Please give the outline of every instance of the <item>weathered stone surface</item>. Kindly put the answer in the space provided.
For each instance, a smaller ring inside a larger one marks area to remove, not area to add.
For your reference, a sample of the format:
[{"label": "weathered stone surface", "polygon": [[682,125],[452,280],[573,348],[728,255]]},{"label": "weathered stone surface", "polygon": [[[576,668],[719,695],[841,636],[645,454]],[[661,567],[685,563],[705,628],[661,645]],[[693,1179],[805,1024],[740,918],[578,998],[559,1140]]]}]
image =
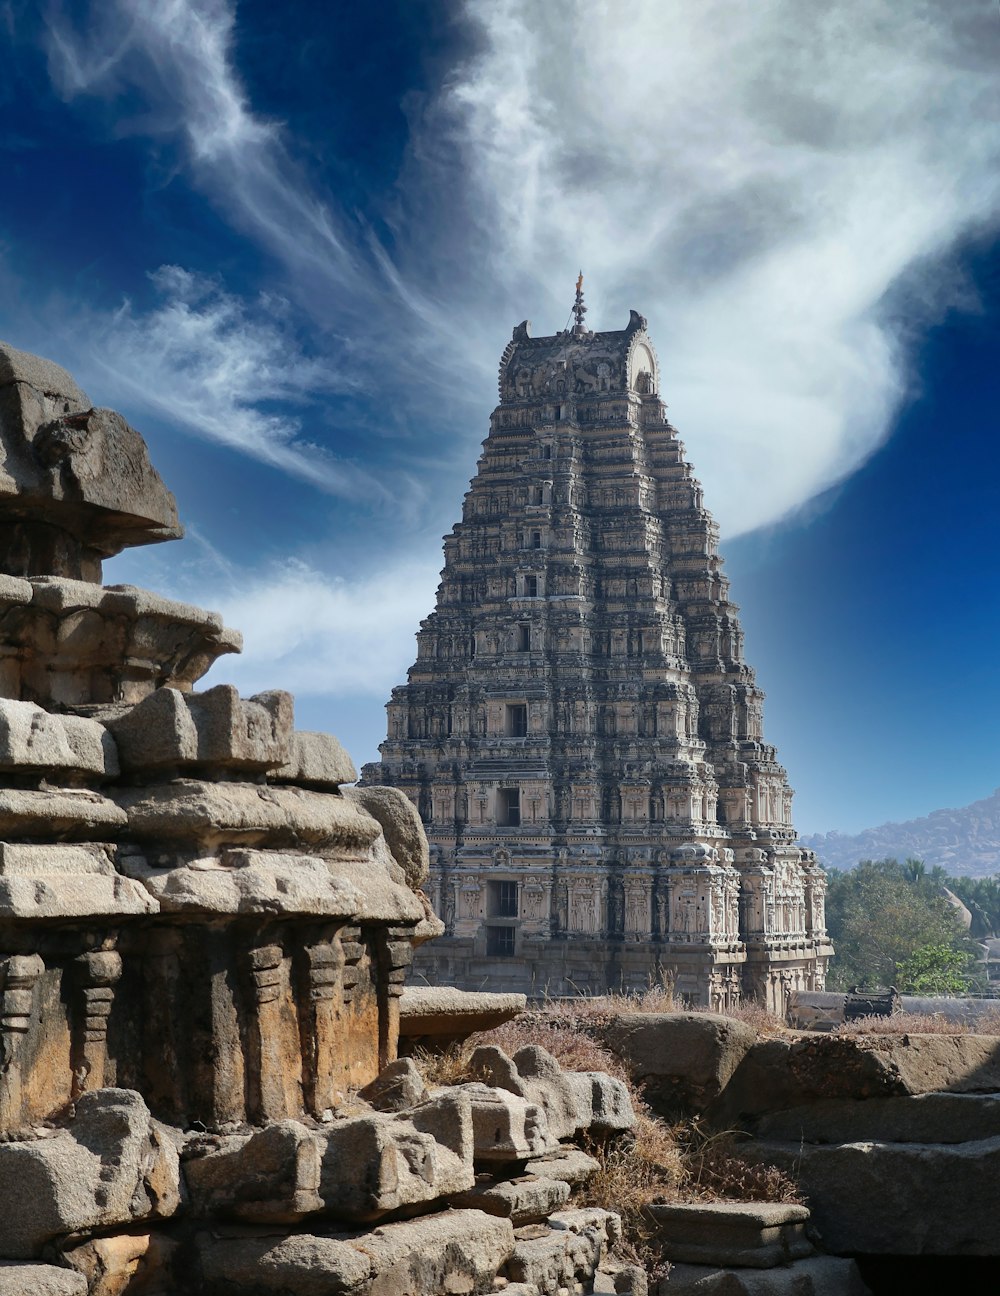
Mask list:
[{"label": "weathered stone surface", "polygon": [[15,384],[21,384],[35,389],[41,396],[59,404],[80,409],[89,409],[92,403],[67,370],[50,360],[15,348],[0,340],[0,388]]},{"label": "weathered stone surface", "polygon": [[[327,1210],[342,1218],[370,1221],[388,1213],[471,1188],[474,1182],[472,1109],[462,1092],[446,1091],[404,1115],[361,1117],[336,1123],[327,1134],[321,1169],[320,1192]],[[344,1166],[366,1167],[364,1179],[344,1174]]]},{"label": "weathered stone surface", "polygon": [[0,1296],[88,1296],[87,1279],[79,1272],[46,1264],[22,1264],[0,1260]]},{"label": "weathered stone surface", "polygon": [[174,1296],[178,1289],[171,1268],[177,1249],[176,1241],[160,1233],[127,1233],[106,1237],[97,1237],[64,1253],[64,1260],[87,1279],[83,1289],[91,1296]]},{"label": "weathered stone surface", "polygon": [[599,1135],[623,1131],[634,1126],[635,1117],[628,1091],[622,1082],[604,1073],[564,1071],[554,1057],[543,1048],[531,1044],[519,1050],[513,1059],[495,1046],[481,1046],[474,1051],[469,1062],[470,1073],[481,1077],[484,1082],[506,1089],[538,1105],[545,1111],[549,1132],[554,1139],[570,1138],[584,1130]]},{"label": "weathered stone surface", "polygon": [[119,773],[116,745],[101,724],[83,717],[51,715],[33,703],[0,697],[0,770],[32,772],[68,772],[110,777]]},{"label": "weathered stone surface", "polygon": [[[223,626],[220,615],[162,598],[127,585],[104,587],[91,581],[39,575],[30,579],[31,602],[25,607],[19,596],[5,609],[4,638],[11,652],[0,660],[0,693],[11,698],[25,698],[54,709],[112,708],[115,714],[163,686],[189,689],[221,654],[240,651],[241,636]],[[0,552],[4,529],[0,523]]]},{"label": "weathered stone surface", "polygon": [[[90,408],[85,394],[59,366],[0,344],[0,445],[3,459],[0,474],[0,518],[43,522],[70,535],[80,547],[105,557],[128,545],[176,538],[183,534],[178,521],[175,501],[151,466],[143,439],[114,411]],[[47,545],[20,574],[37,574],[46,569],[43,558],[52,558]],[[18,556],[25,559],[23,546]]]},{"label": "weathered stone surface", "polygon": [[207,1232],[198,1235],[197,1246],[201,1271],[208,1296],[257,1296],[268,1293],[280,1296],[293,1292],[298,1296],[368,1296],[373,1266],[368,1256],[345,1240],[301,1234],[288,1237],[275,1236],[273,1232],[262,1235],[225,1236]]},{"label": "weathered stone surface", "polygon": [[1000,1040],[989,1036],[912,1034],[900,1036],[808,1035],[793,1040],[777,1039],[761,1041],[749,1050],[724,1093],[709,1113],[716,1122],[731,1122],[778,1110],[834,1099],[863,1100],[934,1092],[971,1093],[1000,1091]]},{"label": "weathered stone surface", "polygon": [[840,1254],[953,1255],[1000,1255],[1000,1235],[997,1230],[995,1200],[1000,1177],[1000,1136],[980,1141],[945,1145],[863,1142],[829,1146],[795,1143],[757,1142],[741,1145],[741,1153],[792,1172],[811,1205],[812,1215],[826,1249]]},{"label": "weathered stone surface", "polygon": [[596,1159],[577,1149],[562,1147],[557,1151],[525,1163],[525,1173],[537,1176],[559,1179],[573,1187],[587,1182],[601,1167]]},{"label": "weathered stone surface", "polygon": [[658,1296],[868,1296],[868,1290],[853,1260],[841,1259],[830,1256],[814,1256],[799,1260],[787,1267],[764,1270],[723,1268],[707,1265],[675,1264],[657,1287]]},{"label": "weathered stone surface", "polygon": [[337,1121],[321,1130],[311,1130],[296,1121],[283,1121],[249,1137],[227,1140],[220,1151],[185,1161],[185,1174],[195,1210],[203,1216],[223,1215],[258,1222],[289,1223],[322,1211],[342,1219],[365,1222],[473,1187],[474,1179],[471,1111],[468,1099],[459,1093],[445,1092],[403,1116],[376,1114]]},{"label": "weathered stone surface", "polygon": [[864,1141],[955,1144],[1000,1136],[1000,1094],[967,1094],[930,1093],[919,1095],[859,1100],[834,1099],[762,1115],[753,1125],[758,1138],[770,1141],[834,1144]]},{"label": "weathered stone surface", "polygon": [[428,877],[429,863],[429,850],[421,819],[413,803],[399,789],[388,787],[367,787],[345,788],[345,796],[357,801],[381,826],[390,851],[397,863],[403,870],[408,884],[415,890],[420,888]]},{"label": "weathered stone surface", "polygon": [[772,1268],[812,1254],[813,1248],[805,1232],[810,1210],[801,1205],[778,1203],[717,1203],[650,1205],[647,1210],[657,1227],[657,1241],[665,1258],[672,1262],[758,1268]]},{"label": "weathered stone surface", "polygon": [[181,1163],[194,1212],[206,1217],[218,1216],[273,1223],[294,1222],[324,1207],[319,1193],[320,1165],[323,1149],[319,1136],[297,1121],[287,1120],[275,1123],[254,1135],[225,1138],[219,1151],[187,1158]]},{"label": "weathered stone surface", "polygon": [[143,888],[116,871],[107,847],[95,845],[49,845],[0,842],[0,915],[25,919],[77,918],[95,915],[123,915],[152,913],[158,910],[156,902]]},{"label": "weathered stone surface", "polygon": [[114,799],[127,811],[129,834],[140,840],[189,841],[209,846],[241,844],[285,849],[307,845],[337,858],[338,854],[364,856],[380,834],[379,824],[348,798],[294,787],[237,782],[211,783],[179,778],[165,785],[114,788]]},{"label": "weathered stone surface", "polygon": [[331,735],[305,731],[295,731],[292,737],[290,756],[286,763],[270,772],[268,780],[279,783],[285,782],[317,788],[332,788],[357,781],[357,771],[349,755],[337,739]]},{"label": "weathered stone surface", "polygon": [[526,1008],[527,996],[520,994],[502,994],[464,991],[448,986],[416,986],[406,986],[400,999],[400,1035],[408,1039],[418,1039],[424,1042],[439,1040],[443,1043],[461,1040],[476,1032],[489,1030],[519,1015]]},{"label": "weathered stone surface", "polygon": [[609,1024],[602,1033],[603,1042],[623,1059],[634,1081],[642,1085],[647,1099],[658,1113],[670,1114],[682,1110],[702,1111],[724,1089],[757,1039],[756,1032],[746,1024],[717,1014],[699,1013],[624,1014]]},{"label": "weathered stone surface", "polygon": [[353,1244],[370,1258],[374,1275],[369,1296],[424,1296],[429,1293],[446,1292],[476,1294],[494,1291],[494,1279],[515,1247],[511,1221],[475,1210],[455,1210],[409,1222],[385,1225],[353,1240]]},{"label": "weathered stone surface", "polygon": [[524,1175],[514,1179],[497,1181],[486,1176],[478,1180],[474,1188],[451,1197],[451,1204],[457,1207],[470,1207],[510,1219],[517,1225],[538,1222],[567,1204],[570,1194],[570,1185],[561,1179]]},{"label": "weathered stone surface", "polygon": [[423,1078],[410,1058],[401,1058],[387,1065],[375,1080],[360,1091],[359,1097],[378,1110],[386,1112],[398,1112],[412,1107],[429,1097]]},{"label": "weathered stone surface", "polygon": [[37,1256],[45,1242],[60,1235],[91,1228],[107,1228],[174,1214],[180,1202],[178,1160],[174,1145],[150,1119],[148,1108],[136,1091],[105,1088],[86,1093],[77,1101],[75,1118],[69,1126],[28,1141],[0,1143],[0,1183],[17,1186],[17,1191],[5,1193],[5,1210],[0,1213],[0,1255],[18,1260]]},{"label": "weathered stone surface", "polygon": [[618,1215],[596,1208],[555,1212],[548,1221],[549,1228],[542,1226],[536,1231],[530,1226],[517,1239],[513,1254],[508,1262],[504,1272],[512,1281],[533,1284],[543,1293],[556,1293],[561,1289],[573,1290],[574,1283],[590,1284],[607,1252],[621,1240],[621,1221]]},{"label": "weathered stone surface", "polygon": [[61,789],[57,790],[0,788],[0,831],[7,839],[27,837],[67,837],[81,840],[96,837],[100,839],[124,827],[128,822],[126,813],[107,796],[83,789]]},{"label": "weathered stone surface", "polygon": [[129,772],[209,766],[229,770],[262,772],[286,761],[291,748],[293,725],[293,703],[290,693],[272,691],[243,700],[232,685],[219,685],[202,693],[185,693],[169,688],[157,689],[128,712],[107,722],[117,742],[123,770]]},{"label": "weathered stone surface", "polygon": [[484,1163],[522,1161],[541,1156],[555,1149],[558,1141],[550,1134],[544,1109],[507,1090],[475,1082],[462,1085],[460,1090],[471,1098],[476,1161]]},{"label": "weathered stone surface", "polygon": [[[192,860],[173,868],[152,867],[145,856],[138,854],[120,854],[119,867],[126,875],[142,883],[164,912],[215,914],[310,914],[349,917],[363,913],[370,907],[363,892],[319,858],[307,855],[233,848],[218,855]],[[390,917],[400,912],[399,904],[392,906]]]}]

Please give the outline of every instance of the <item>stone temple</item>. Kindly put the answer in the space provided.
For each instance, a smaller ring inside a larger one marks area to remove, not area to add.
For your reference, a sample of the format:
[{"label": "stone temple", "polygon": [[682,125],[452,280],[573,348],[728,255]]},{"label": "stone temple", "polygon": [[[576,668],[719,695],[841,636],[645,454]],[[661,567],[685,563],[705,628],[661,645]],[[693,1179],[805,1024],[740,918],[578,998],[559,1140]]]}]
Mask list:
[{"label": "stone temple", "polygon": [[459,522],[447,538],[436,609],[420,626],[417,661],[388,704],[388,736],[363,781],[396,786],[418,806],[431,844],[430,893],[447,934],[422,951],[416,967],[430,979],[470,988],[514,989],[536,995],[641,988],[665,975],[691,1003],[723,1008],[751,996],[780,1011],[788,991],[821,989],[832,950],[824,928],[825,878],[812,853],[796,844],[787,776],[762,734],[762,693],[743,657],[743,635],[717,550],[717,529],[659,394],[659,367],[644,318],[634,311],[623,331],[591,332],[579,283],[573,325],[553,336],[532,338],[528,322],[518,325],[500,360],[498,406]]}]

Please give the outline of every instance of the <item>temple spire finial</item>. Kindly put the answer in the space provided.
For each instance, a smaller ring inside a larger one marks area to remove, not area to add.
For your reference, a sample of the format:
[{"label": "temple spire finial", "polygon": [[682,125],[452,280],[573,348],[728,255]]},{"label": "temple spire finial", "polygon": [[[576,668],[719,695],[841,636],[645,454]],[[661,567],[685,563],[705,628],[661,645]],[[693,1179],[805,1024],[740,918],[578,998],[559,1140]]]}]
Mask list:
[{"label": "temple spire finial", "polygon": [[584,302],[583,293],[583,272],[580,270],[576,284],[576,294],[573,309],[573,313],[575,320],[575,331],[585,331],[584,318],[587,308]]}]

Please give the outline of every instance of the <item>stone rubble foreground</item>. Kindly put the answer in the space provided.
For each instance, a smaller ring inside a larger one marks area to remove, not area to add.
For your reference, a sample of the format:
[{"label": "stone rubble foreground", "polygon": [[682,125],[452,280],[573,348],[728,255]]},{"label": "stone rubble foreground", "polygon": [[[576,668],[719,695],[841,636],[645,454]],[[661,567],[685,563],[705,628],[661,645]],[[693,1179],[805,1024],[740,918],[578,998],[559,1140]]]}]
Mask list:
[{"label": "stone rubble foreground", "polygon": [[[443,930],[421,890],[428,873],[428,847],[418,815],[404,795],[390,788],[351,789],[355,768],[335,738],[295,731],[292,697],[278,690],[243,699],[227,684],[196,693],[193,687],[217,659],[241,645],[216,615],[127,586],[102,586],[101,561],[128,546],[179,538],[176,504],[152,466],[141,437],[115,412],[95,409],[64,369],[0,344],[0,1046],[0,1296],[118,1296],[128,1293],[432,1296],[443,1293],[590,1291],[621,1236],[616,1214],[568,1208],[569,1190],[597,1167],[567,1141],[625,1131],[634,1120],[625,1086],[605,1075],[568,1075],[541,1049],[481,1057],[480,1081],[427,1092],[411,1064],[398,1062],[400,999],[415,947]],[[450,1033],[467,1035],[478,1013],[508,1015],[522,1005],[478,999]],[[423,1023],[443,1036],[440,1007]]]}]

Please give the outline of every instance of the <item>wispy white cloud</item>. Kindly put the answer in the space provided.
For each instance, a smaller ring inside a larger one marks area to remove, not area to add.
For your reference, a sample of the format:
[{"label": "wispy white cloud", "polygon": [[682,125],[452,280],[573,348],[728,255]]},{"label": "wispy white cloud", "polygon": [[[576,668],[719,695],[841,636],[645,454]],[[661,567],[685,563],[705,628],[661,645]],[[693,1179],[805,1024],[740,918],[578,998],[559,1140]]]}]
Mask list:
[{"label": "wispy white cloud", "polygon": [[958,240],[997,218],[1000,183],[996,67],[1000,30],[992,4],[848,0],[820,7],[786,0],[744,6],[731,0],[638,0],[625,8],[591,0],[468,0],[480,50],[445,86],[425,121],[426,131],[452,133],[491,266],[502,266],[508,294],[539,301],[534,282],[543,272],[565,293],[558,309],[548,302],[548,328],[560,324],[578,262],[596,288],[589,320],[615,325],[633,304],[649,315],[662,360],[664,393],[708,488],[707,501],[731,532],[771,521],[851,470],[883,439],[907,381],[899,340],[881,312],[885,296],[909,276],[934,277],[939,259]]},{"label": "wispy white cloud", "polygon": [[[234,6],[224,0],[111,0],[95,7],[86,32],[52,22],[51,69],[64,94],[142,92],[146,110],[131,128],[182,136],[190,175],[232,223],[284,267],[290,299],[325,332],[330,371],[379,373],[381,389],[404,394],[413,421],[436,408],[439,436],[467,445],[484,425],[505,325],[531,313],[543,332],[563,324],[576,269],[586,267],[594,325],[623,324],[632,305],[649,315],[662,360],[664,394],[707,488],[707,500],[729,533],[773,521],[856,467],[885,436],[907,383],[905,351],[882,306],[899,284],[933,278],[954,243],[995,219],[1000,188],[995,62],[1000,36],[989,0],[942,6],[937,0],[841,0],[825,7],[784,0],[745,5],[731,0],[636,0],[625,8],[596,0],[466,0],[477,53],[448,74],[416,123],[411,155],[402,176],[393,257],[296,163],[282,127],[254,113],[233,61]],[[284,467],[298,461],[279,422],[258,429]]]},{"label": "wispy white cloud", "polygon": [[323,360],[305,356],[285,321],[287,303],[268,298],[249,306],[212,280],[166,265],[151,275],[161,303],[147,312],[136,312],[128,301],[111,317],[93,317],[90,329],[74,331],[87,341],[77,363],[88,373],[100,371],[101,400],[120,401],[132,411],[152,412],[190,431],[236,449],[338,496],[350,496],[363,489],[374,502],[386,497],[386,485],[362,467],[337,457],[303,437],[299,419],[268,411],[268,405],[303,406],[337,386]]},{"label": "wispy white cloud", "polygon": [[244,654],[221,659],[206,682],[225,679],[236,683],[245,694],[281,686],[298,694],[350,699],[363,696],[383,703],[392,687],[403,678],[414,657],[413,637],[420,620],[432,610],[440,563],[436,555],[408,554],[337,577],[295,558],[256,570],[231,563],[195,534],[183,564],[158,564],[156,586],[174,598],[196,602],[221,612],[226,623],[244,633]]}]

